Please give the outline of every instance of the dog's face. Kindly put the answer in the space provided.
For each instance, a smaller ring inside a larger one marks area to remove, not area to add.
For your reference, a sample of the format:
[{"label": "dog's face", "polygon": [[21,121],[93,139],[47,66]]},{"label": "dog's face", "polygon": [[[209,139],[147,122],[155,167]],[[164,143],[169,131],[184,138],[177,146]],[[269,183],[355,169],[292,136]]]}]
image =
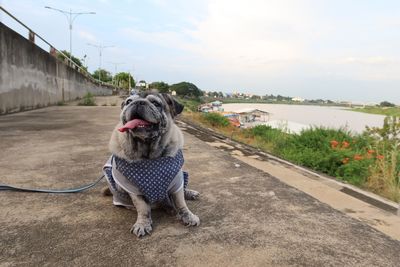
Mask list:
[{"label": "dog's face", "polygon": [[156,139],[165,133],[169,128],[174,117],[183,111],[183,105],[180,104],[168,94],[161,94],[155,91],[151,91],[128,97],[121,105],[122,110],[120,117],[123,127],[119,128],[119,132],[126,132],[133,137],[144,141]]}]

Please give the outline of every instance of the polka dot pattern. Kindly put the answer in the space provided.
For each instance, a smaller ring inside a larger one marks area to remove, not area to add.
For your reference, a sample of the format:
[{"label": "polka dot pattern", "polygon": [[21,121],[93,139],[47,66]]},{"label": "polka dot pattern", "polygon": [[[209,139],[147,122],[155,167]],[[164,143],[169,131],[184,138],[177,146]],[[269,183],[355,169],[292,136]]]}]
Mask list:
[{"label": "polka dot pattern", "polygon": [[[180,149],[174,157],[164,157],[152,160],[143,160],[136,162],[129,162],[123,159],[114,156],[115,165],[117,170],[121,172],[129,181],[135,184],[149,203],[153,203],[167,199],[168,199],[168,188],[171,183],[182,167],[184,162],[182,151]],[[105,170],[110,182],[110,187],[116,191],[119,191],[112,176],[111,170],[106,170]],[[184,187],[186,188],[188,181],[188,173],[183,171],[184,179]]]}]

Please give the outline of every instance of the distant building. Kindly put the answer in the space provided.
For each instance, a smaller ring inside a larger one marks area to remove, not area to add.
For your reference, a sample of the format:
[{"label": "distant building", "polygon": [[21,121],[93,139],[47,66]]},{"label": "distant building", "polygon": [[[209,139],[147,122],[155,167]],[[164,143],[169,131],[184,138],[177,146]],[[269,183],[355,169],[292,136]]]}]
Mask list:
[{"label": "distant building", "polygon": [[305,100],[305,99],[298,97],[293,97],[291,100],[294,102],[304,102]]},{"label": "distant building", "polygon": [[142,88],[146,88],[147,90],[149,86],[145,81],[142,81],[138,82],[136,86]]},{"label": "distant building", "polygon": [[222,102],[217,100],[217,101],[212,102],[211,105],[214,107],[218,107],[222,106]]},{"label": "distant building", "polygon": [[342,105],[348,106],[351,107],[352,106],[352,102],[348,101],[340,101],[339,104]]},{"label": "distant building", "polygon": [[271,113],[262,110],[256,109],[246,108],[248,109],[243,109],[236,112],[239,116],[239,120],[244,127],[252,127],[258,124],[261,124],[268,121],[270,118]]}]

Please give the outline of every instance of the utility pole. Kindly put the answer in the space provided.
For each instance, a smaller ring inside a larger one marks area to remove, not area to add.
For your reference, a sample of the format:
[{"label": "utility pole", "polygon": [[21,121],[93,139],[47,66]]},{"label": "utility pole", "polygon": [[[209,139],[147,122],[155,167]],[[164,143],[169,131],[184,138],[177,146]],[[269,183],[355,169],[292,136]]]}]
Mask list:
[{"label": "utility pole", "polygon": [[88,43],[86,44],[97,48],[98,48],[99,52],[99,80],[101,83],[101,74],[102,58],[102,53],[103,49],[113,47],[115,46],[111,45],[105,46],[101,44],[98,45],[94,44]]},{"label": "utility pole", "polygon": [[65,15],[67,19],[69,25],[70,37],[70,49],[69,47],[70,58],[72,61],[72,26],[74,21],[79,15],[90,14],[97,14],[94,12],[72,12],[72,10],[68,11],[63,10],[55,8],[49,7],[50,6],[45,6],[45,8],[57,11]]},{"label": "utility pole", "polygon": [[117,86],[117,82],[115,77],[117,73],[117,66],[125,64],[124,62],[107,62],[114,65],[115,69],[114,77],[113,77],[115,88],[115,90]]}]

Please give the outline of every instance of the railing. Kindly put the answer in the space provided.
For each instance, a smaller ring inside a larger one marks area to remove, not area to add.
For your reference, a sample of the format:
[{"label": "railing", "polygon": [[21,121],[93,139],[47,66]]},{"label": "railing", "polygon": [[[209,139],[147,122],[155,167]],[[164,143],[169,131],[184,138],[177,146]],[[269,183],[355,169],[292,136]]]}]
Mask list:
[{"label": "railing", "polygon": [[59,54],[63,56],[64,57],[64,61],[62,62],[66,63],[65,61],[66,59],[68,63],[67,65],[74,68],[75,69],[93,82],[102,85],[107,85],[113,87],[115,87],[115,85],[97,80],[91,76],[91,74],[84,68],[73,61],[73,60],[60,50],[57,49],[50,43],[38,34],[9,12],[4,8],[5,7],[0,6],[0,10],[2,11],[22,26],[29,31],[29,33],[28,40],[32,42],[33,43],[35,43],[35,37],[39,38],[42,41],[49,46],[49,54],[56,57],[57,59],[57,54]]}]

